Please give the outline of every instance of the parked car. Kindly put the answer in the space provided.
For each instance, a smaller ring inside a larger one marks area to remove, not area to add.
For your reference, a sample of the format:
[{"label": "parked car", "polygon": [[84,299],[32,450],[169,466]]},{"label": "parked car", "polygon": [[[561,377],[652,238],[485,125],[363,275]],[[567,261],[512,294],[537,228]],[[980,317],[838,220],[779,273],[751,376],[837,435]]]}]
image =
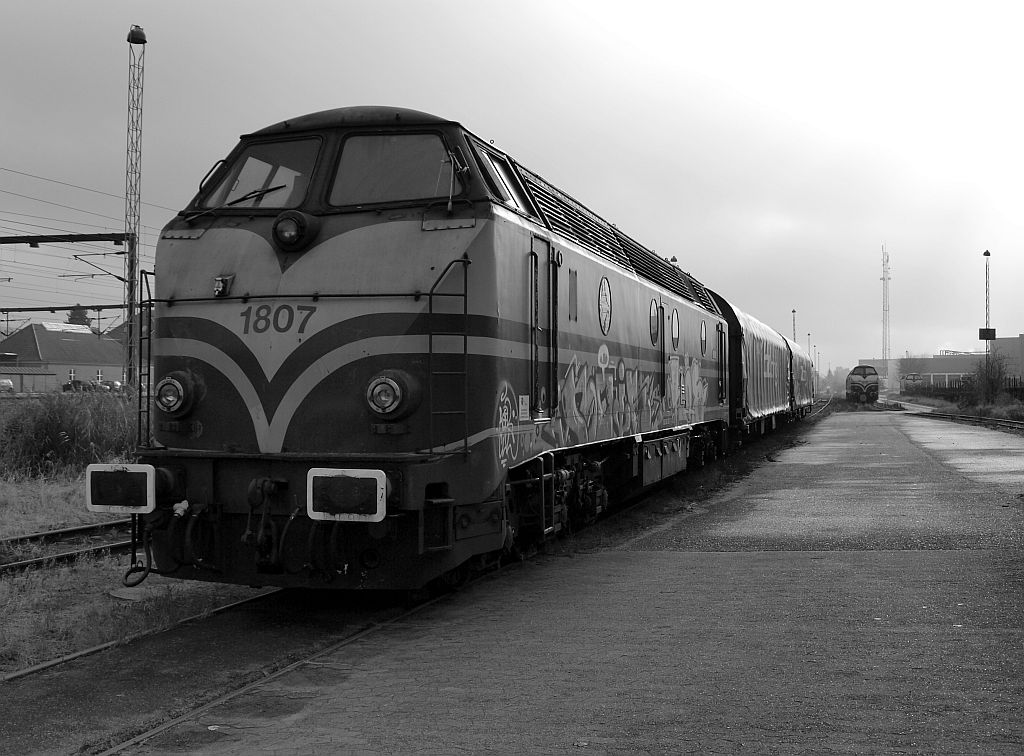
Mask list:
[{"label": "parked car", "polygon": [[0,379],[0,393],[15,393],[15,388],[12,379]]},{"label": "parked car", "polygon": [[77,379],[69,381],[63,385],[63,391],[90,391],[94,390],[94,386],[90,382]]},{"label": "parked car", "polygon": [[121,392],[123,388],[122,383],[116,380],[104,380],[98,382],[97,388],[101,390],[115,392]]}]

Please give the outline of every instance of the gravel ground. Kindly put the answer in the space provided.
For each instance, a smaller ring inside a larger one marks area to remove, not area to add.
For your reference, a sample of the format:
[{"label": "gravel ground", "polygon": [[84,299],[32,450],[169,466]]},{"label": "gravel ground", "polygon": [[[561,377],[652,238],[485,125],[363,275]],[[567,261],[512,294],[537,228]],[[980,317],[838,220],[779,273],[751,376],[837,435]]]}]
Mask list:
[{"label": "gravel ground", "polygon": [[[1020,462],[1021,439],[967,426],[953,425],[896,413],[840,413],[815,430],[812,437],[798,439],[795,447],[768,453],[757,475],[743,479],[715,500],[714,506],[682,527],[667,521],[628,547],[635,550],[724,551],[785,550],[789,551],[974,549],[979,548],[1020,548],[1024,542],[1021,513],[1024,508],[1024,463]],[[1017,452],[1015,476],[1001,483],[990,483],[991,469],[1001,463],[999,451],[1008,446]],[[948,453],[934,445],[936,437],[947,439]],[[964,458],[964,451],[973,446],[976,454]]]}]

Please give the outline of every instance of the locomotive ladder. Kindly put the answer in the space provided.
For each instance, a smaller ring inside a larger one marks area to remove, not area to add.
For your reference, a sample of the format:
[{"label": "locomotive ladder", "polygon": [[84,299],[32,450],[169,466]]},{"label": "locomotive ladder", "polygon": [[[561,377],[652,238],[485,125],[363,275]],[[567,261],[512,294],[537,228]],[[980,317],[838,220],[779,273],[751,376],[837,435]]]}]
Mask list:
[{"label": "locomotive ladder", "polygon": [[538,458],[540,475],[541,519],[541,524],[544,536],[550,535],[561,529],[561,523],[558,517],[560,511],[556,508],[554,455],[550,452],[546,452]]},{"label": "locomotive ladder", "polygon": [[150,281],[153,274],[146,271],[141,271],[141,284],[143,291],[139,311],[138,350],[139,361],[137,374],[138,386],[138,413],[137,442],[139,447],[148,447],[152,445],[150,406],[150,383],[152,352],[152,325],[154,305]]},{"label": "locomotive ladder", "polygon": [[524,504],[525,521],[529,523],[528,527],[536,529],[536,534],[543,537],[551,536],[561,530],[566,516],[566,508],[564,503],[558,501],[556,493],[556,483],[555,458],[553,453],[545,452],[537,457],[523,464],[521,468],[528,475],[519,479],[509,481],[510,486],[525,489],[525,493],[516,497]]},{"label": "locomotive ladder", "polygon": [[[468,400],[469,385],[468,374],[468,334],[469,324],[468,301],[468,267],[471,263],[467,255],[448,264],[435,281],[428,294],[428,378],[427,395],[429,411],[429,441],[431,450],[441,446],[437,437],[439,421],[450,418],[461,419],[462,429],[462,454],[469,455]],[[462,369],[439,369],[439,359],[435,352],[436,340],[444,337],[455,337],[461,339],[461,360],[458,364]],[[438,292],[438,288],[455,265],[462,265],[462,282],[461,293]],[[462,301],[462,313],[447,314],[434,312],[438,301],[445,298]],[[437,409],[437,396],[461,397],[461,403],[454,409]]]}]

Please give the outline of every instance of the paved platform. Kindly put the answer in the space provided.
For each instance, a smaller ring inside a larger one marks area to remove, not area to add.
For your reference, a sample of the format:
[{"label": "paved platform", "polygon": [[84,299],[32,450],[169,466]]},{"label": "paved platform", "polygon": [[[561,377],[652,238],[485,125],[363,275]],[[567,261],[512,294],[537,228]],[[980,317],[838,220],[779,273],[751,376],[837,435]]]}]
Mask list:
[{"label": "paved platform", "polygon": [[684,753],[775,754],[949,753],[1018,754],[1024,751],[1024,506],[1024,441],[985,436],[992,433],[881,413],[854,413],[829,417],[808,434],[804,444],[783,453],[693,515],[679,516],[616,550],[541,559],[479,583],[466,591],[224,702],[128,751],[132,753],[271,754]]},{"label": "paved platform", "polygon": [[1024,696],[1021,632],[1007,617],[1020,617],[1020,556],[1011,552],[786,553],[601,553],[528,568],[483,585],[420,616],[308,664],[163,735],[134,752],[243,754],[432,753],[1019,753],[1024,739],[1020,709]]}]

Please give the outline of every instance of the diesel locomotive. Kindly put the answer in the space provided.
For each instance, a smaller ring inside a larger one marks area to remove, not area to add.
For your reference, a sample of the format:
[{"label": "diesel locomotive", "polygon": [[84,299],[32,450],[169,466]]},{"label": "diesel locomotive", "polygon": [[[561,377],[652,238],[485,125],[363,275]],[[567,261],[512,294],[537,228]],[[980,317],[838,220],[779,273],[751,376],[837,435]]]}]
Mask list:
[{"label": "diesel locomotive", "polygon": [[847,401],[861,403],[875,403],[879,396],[879,378],[876,368],[870,365],[859,365],[850,371],[845,382],[845,392]]},{"label": "diesel locomotive", "polygon": [[799,346],[746,313],[504,153],[452,121],[412,110],[384,107],[349,107],[297,117],[248,134],[202,181],[195,199],[160,232],[152,288],[146,276],[140,342],[139,448],[132,464],[92,464],[87,471],[87,506],[94,511],[132,513],[142,553],[124,579],[133,585],[150,573],[243,584],[357,589],[416,589],[434,581],[459,582],[470,570],[590,522],[615,503],[722,453],[745,438],[807,413],[813,401],[810,360]]}]

